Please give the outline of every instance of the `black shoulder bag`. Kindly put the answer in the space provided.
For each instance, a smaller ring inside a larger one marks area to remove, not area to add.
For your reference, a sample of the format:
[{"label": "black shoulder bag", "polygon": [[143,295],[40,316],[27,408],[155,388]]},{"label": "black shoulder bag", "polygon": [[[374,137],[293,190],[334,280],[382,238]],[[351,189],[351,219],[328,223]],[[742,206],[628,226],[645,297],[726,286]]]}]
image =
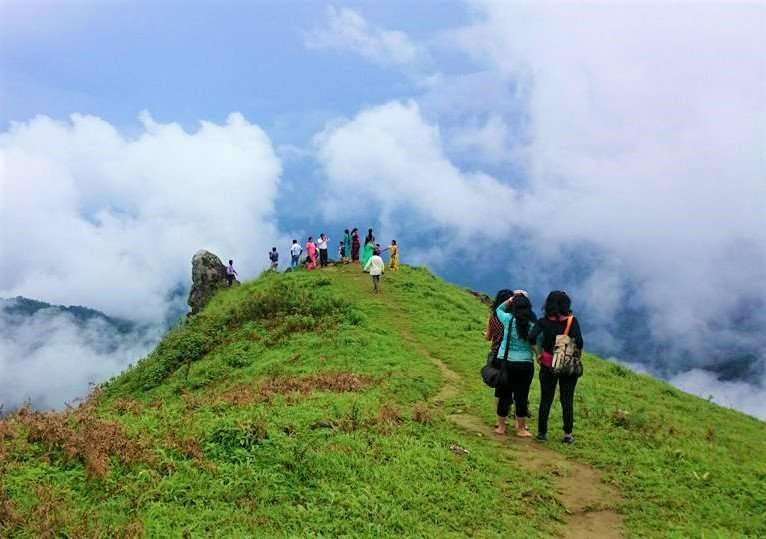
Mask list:
[{"label": "black shoulder bag", "polygon": [[497,353],[493,348],[489,353],[486,364],[481,368],[481,375],[483,380],[486,385],[492,388],[507,385],[507,373],[505,367],[505,363],[508,357],[510,346],[510,338],[512,331],[513,317],[508,324],[507,334],[505,337],[505,351],[503,360],[501,362],[497,357]]}]

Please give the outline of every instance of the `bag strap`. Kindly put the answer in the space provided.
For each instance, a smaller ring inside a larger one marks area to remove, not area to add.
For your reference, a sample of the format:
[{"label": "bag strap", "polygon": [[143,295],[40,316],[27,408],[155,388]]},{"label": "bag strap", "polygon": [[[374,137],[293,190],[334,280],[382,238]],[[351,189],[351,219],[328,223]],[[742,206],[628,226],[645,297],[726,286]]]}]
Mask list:
[{"label": "bag strap", "polygon": [[513,324],[516,318],[511,315],[511,319],[509,320],[508,327],[508,331],[506,337],[504,358],[504,361],[507,361],[509,353],[510,347],[510,339],[512,332],[513,328]]},{"label": "bag strap", "polygon": [[573,315],[570,315],[567,319],[567,323],[563,334],[568,336],[573,320]]}]

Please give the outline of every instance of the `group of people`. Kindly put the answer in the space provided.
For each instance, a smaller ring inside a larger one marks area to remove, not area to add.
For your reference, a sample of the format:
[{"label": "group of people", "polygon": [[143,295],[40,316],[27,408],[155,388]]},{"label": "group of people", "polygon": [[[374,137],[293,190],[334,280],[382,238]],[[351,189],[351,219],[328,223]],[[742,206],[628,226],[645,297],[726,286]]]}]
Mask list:
[{"label": "group of people", "polygon": [[584,343],[578,320],[571,311],[571,300],[565,291],[552,291],[546,298],[543,317],[538,319],[534,313],[527,291],[504,289],[498,292],[492,306],[485,336],[491,343],[490,355],[505,369],[504,382],[495,388],[497,422],[495,432],[503,436],[507,430],[507,420],[512,405],[515,406],[515,430],[518,437],[531,437],[526,420],[530,417],[528,397],[535,370],[535,361],[539,366],[540,399],[537,427],[537,439],[541,441],[547,440],[549,414],[558,384],[563,417],[563,443],[573,443],[574,409],[574,396],[578,374],[567,375],[556,372],[552,366],[557,336],[567,335],[573,340],[578,351],[582,350]]},{"label": "group of people", "polygon": [[[374,291],[379,291],[380,277],[385,269],[385,264],[381,258],[382,253],[388,251],[389,255],[389,271],[396,271],[399,266],[399,248],[396,240],[392,240],[388,247],[383,248],[376,241],[373,229],[369,228],[362,244],[358,228],[344,230],[344,239],[338,243],[338,259],[342,264],[359,263],[363,271],[370,273],[372,277]],[[295,269],[301,265],[301,257],[305,253],[304,264],[306,269],[311,270],[321,267],[326,267],[329,263],[330,238],[322,232],[316,240],[311,235],[307,239],[305,248],[294,239],[290,247],[290,268]],[[268,254],[271,270],[277,270],[279,263],[279,254],[275,246]]]}]

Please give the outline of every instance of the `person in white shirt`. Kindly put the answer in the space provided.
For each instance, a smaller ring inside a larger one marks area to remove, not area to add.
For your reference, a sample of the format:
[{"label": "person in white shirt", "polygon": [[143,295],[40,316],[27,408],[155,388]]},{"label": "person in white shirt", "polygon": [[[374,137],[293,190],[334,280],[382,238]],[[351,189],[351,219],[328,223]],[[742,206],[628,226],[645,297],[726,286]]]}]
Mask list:
[{"label": "person in white shirt", "polygon": [[317,247],[319,251],[320,265],[322,267],[328,266],[328,250],[330,239],[326,234],[322,233],[319,237],[317,241]]},{"label": "person in white shirt", "polygon": [[374,292],[379,294],[380,282],[380,278],[384,271],[385,265],[383,259],[381,258],[379,250],[375,250],[373,256],[368,261],[364,268],[364,271],[369,271],[372,279]]},{"label": "person in white shirt", "polygon": [[226,277],[228,284],[229,287],[231,287],[233,282],[235,278],[238,274],[233,265],[233,260],[229,260],[229,264],[226,269]]},{"label": "person in white shirt", "polygon": [[291,260],[291,268],[294,269],[299,266],[299,260],[303,250],[300,244],[294,239],[290,248]]}]

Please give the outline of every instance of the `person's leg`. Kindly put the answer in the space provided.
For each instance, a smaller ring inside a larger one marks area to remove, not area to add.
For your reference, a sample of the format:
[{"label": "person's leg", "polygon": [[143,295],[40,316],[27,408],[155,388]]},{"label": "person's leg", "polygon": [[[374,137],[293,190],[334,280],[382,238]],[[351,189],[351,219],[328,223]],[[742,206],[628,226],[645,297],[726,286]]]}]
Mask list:
[{"label": "person's leg", "polygon": [[576,385],[578,378],[574,376],[563,376],[559,378],[560,400],[562,408],[563,428],[565,435],[571,435],[573,431],[574,413],[574,394]]},{"label": "person's leg", "polygon": [[372,276],[373,286],[374,292],[377,293],[379,292],[379,282],[380,276],[378,275],[374,275]]},{"label": "person's leg", "polygon": [[527,428],[526,420],[528,413],[528,396],[534,372],[534,367],[532,362],[515,362],[512,378],[512,383],[515,406],[515,410],[517,430],[517,435],[523,437],[527,437],[531,436]]},{"label": "person's leg", "polygon": [[329,261],[328,254],[328,250],[326,249],[322,251],[323,265],[324,266],[326,267],[328,264],[328,259]]},{"label": "person's leg", "polygon": [[497,425],[494,432],[501,435],[506,433],[506,424],[513,398],[512,397],[512,391],[508,388],[501,388],[500,396],[497,400],[497,406],[496,410],[497,418]]},{"label": "person's leg", "polygon": [[548,419],[551,407],[555,394],[555,389],[558,377],[553,374],[548,367],[541,366],[539,375],[540,389],[540,403],[538,417],[538,438],[544,438],[547,434]]}]

